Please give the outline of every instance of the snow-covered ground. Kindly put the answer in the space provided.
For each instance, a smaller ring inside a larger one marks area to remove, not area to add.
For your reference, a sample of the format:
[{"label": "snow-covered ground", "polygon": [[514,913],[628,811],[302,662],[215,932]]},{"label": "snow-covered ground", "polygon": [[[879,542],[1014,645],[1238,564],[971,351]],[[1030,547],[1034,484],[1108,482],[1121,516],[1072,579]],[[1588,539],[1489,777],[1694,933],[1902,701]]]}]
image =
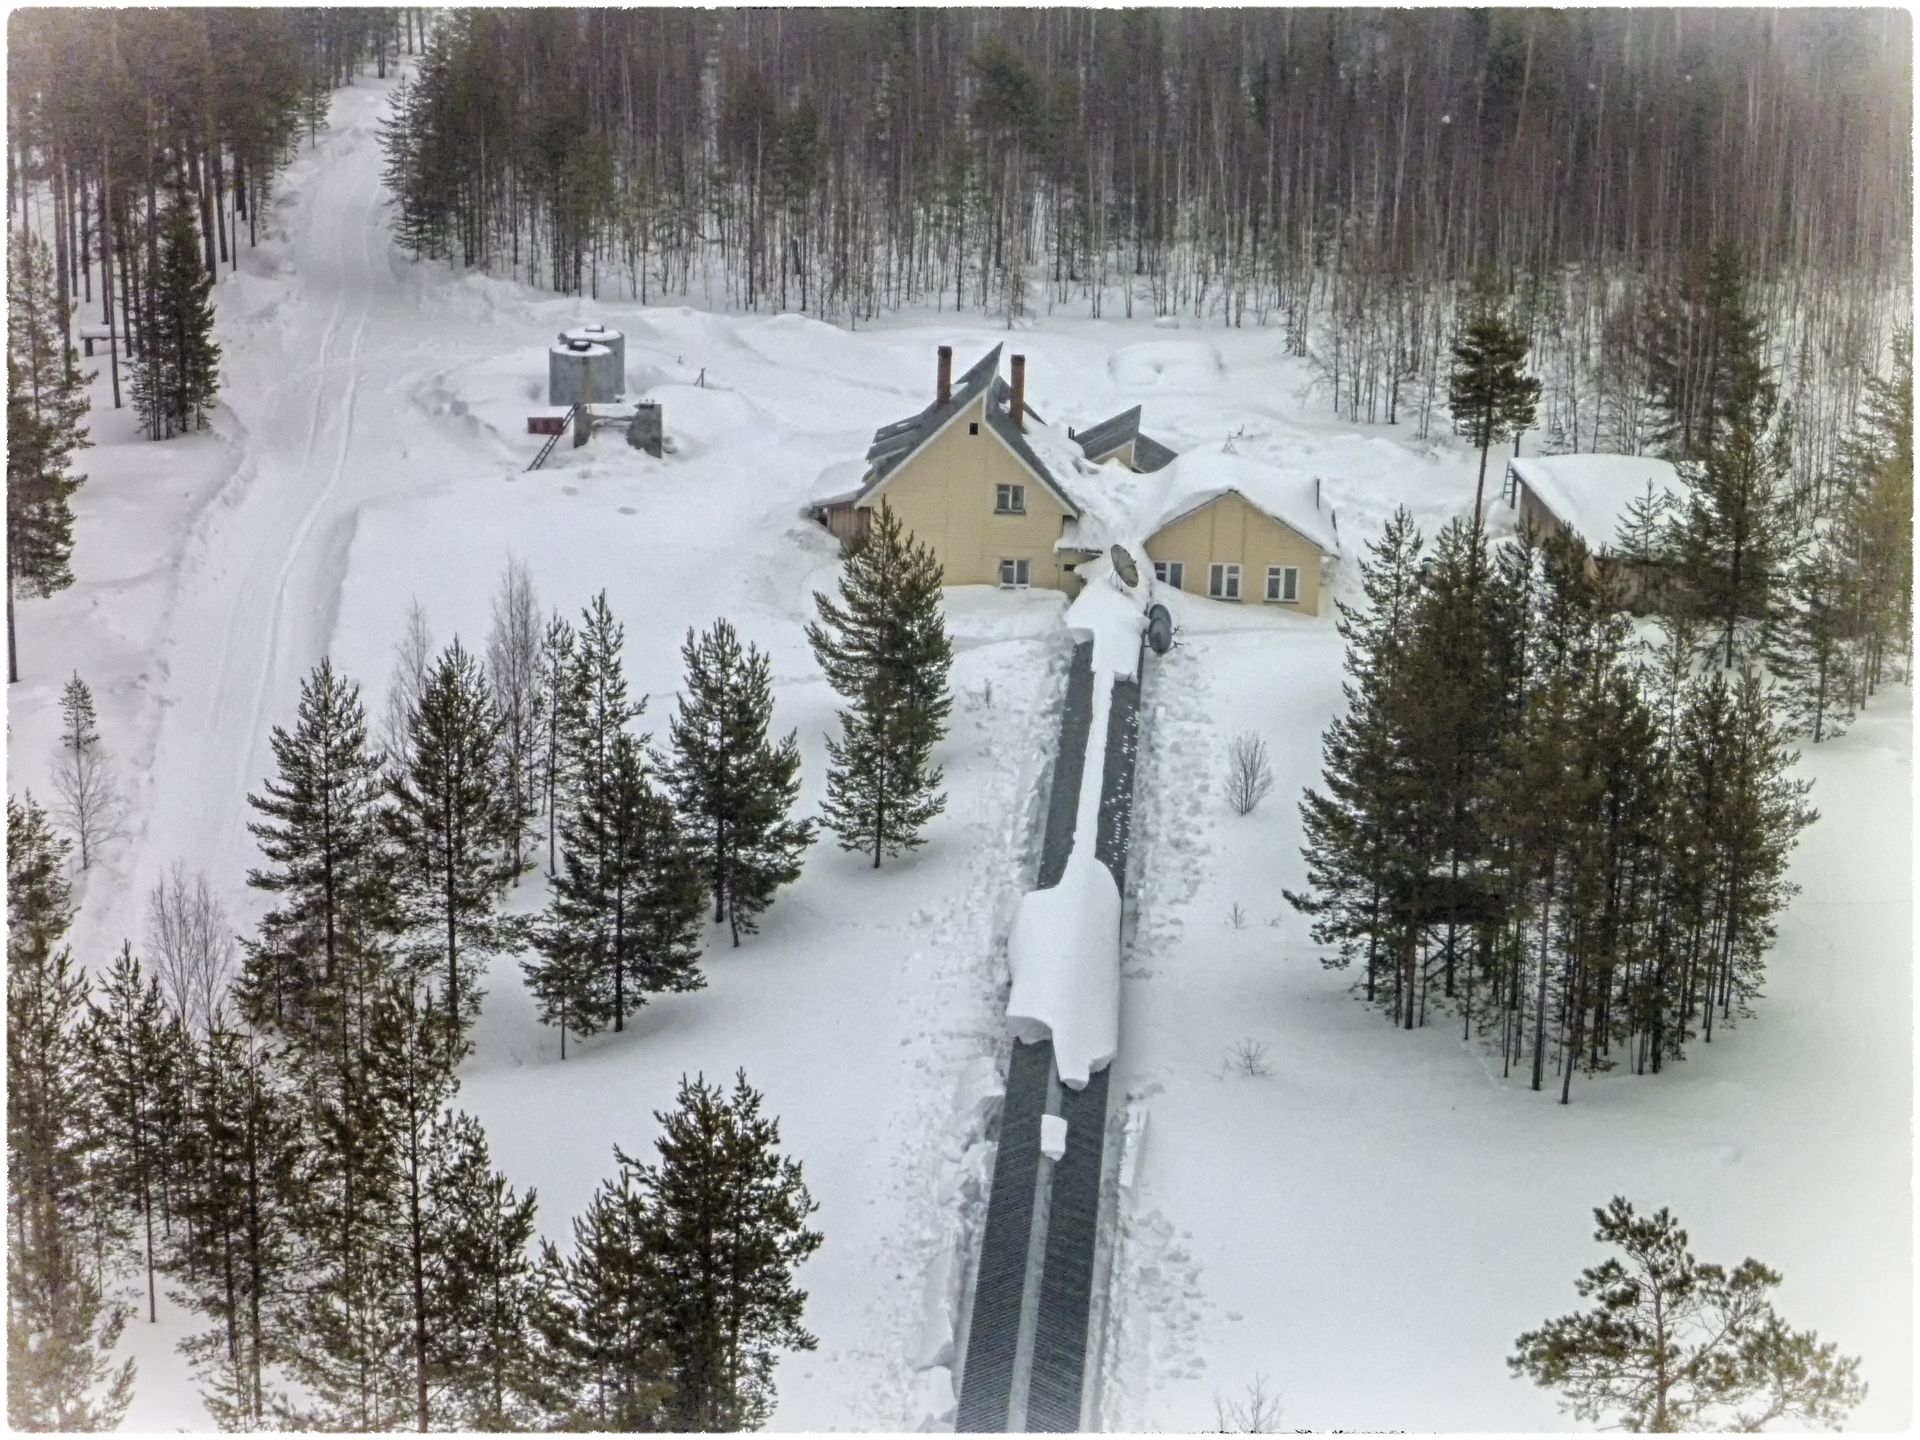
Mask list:
[{"label": "snow-covered ground", "polygon": [[[1520,1332],[1578,1307],[1572,1280],[1604,1253],[1591,1239],[1593,1209],[1620,1193],[1643,1211],[1669,1206],[1704,1258],[1731,1264],[1751,1254],[1784,1272],[1781,1312],[1860,1357],[1871,1391],[1850,1428],[1903,1431],[1912,1421],[1912,730],[1909,692],[1888,690],[1844,738],[1818,746],[1801,763],[1823,817],[1803,838],[1792,876],[1804,889],[1782,921],[1759,1013],[1658,1077],[1576,1077],[1571,1106],[1510,1080],[1451,1024],[1399,1033],[1346,993],[1351,975],[1328,971],[1280,889],[1304,884],[1295,801],[1319,776],[1318,737],[1340,700],[1342,649],[1329,624],[1250,628],[1212,623],[1221,606],[1189,603],[1180,648],[1146,669],[1136,841],[1142,867],[1114,1096],[1136,1095],[1150,1119],[1121,1239],[1105,1417],[1111,1429],[1198,1429],[1213,1425],[1215,1396],[1238,1401],[1258,1376],[1281,1394],[1285,1428],[1442,1430],[1566,1428],[1549,1394],[1508,1376],[1503,1362]],[[1277,786],[1252,816],[1235,817],[1223,796],[1227,740],[1249,729],[1268,740]],[[1266,1074],[1249,1075],[1238,1058],[1244,1042],[1260,1048]]]},{"label": "snow-covered ground", "polygon": [[[1787,1271],[1786,1313],[1864,1355],[1874,1393],[1859,1422],[1897,1429],[1909,1416],[1908,716],[1895,698],[1808,762],[1826,818],[1809,836],[1762,1017],[1661,1080],[1586,1084],[1569,1111],[1492,1079],[1444,1032],[1397,1036],[1345,997],[1278,896],[1299,871],[1293,809],[1340,693],[1333,621],[1187,601],[1183,647],[1145,672],[1137,936],[1125,984],[1118,1094],[1139,1091],[1151,1120],[1120,1238],[1106,1413],[1116,1427],[1211,1425],[1212,1401],[1264,1371],[1285,1393],[1288,1425],[1463,1427],[1555,1424],[1550,1401],[1506,1379],[1502,1359],[1518,1330],[1567,1306],[1595,1206],[1615,1192],[1676,1209],[1712,1258],[1756,1254]],[[873,428],[925,404],[939,342],[964,363],[1009,335],[988,317],[913,312],[853,334],[810,320],[591,303],[406,261],[388,241],[375,133],[388,85],[366,80],[335,97],[332,128],[284,179],[270,239],[217,288],[226,385],[213,431],[156,446],[139,441],[99,378],[71,591],[19,605],[22,681],[9,692],[9,788],[47,794],[60,682],[75,668],[91,683],[132,801],[131,835],[82,879],[75,950],[94,965],[143,931],[144,894],[174,860],[208,871],[240,926],[258,917],[244,797],[271,773],[268,727],[291,722],[301,677],[326,652],[379,704],[409,600],[420,600],[436,641],[484,642],[491,594],[509,551],[528,562],[543,603],[573,613],[601,587],[627,626],[627,674],[662,734],[688,629],[724,615],[773,658],[777,726],[801,734],[809,810],[818,803],[834,703],[802,638],[813,591],[833,584],[835,545],[798,513],[803,499],[853,484]],[[949,1244],[971,1158],[953,1100],[1004,1041],[1006,931],[1033,870],[1034,822],[1069,646],[1058,595],[950,591],[956,723],[941,752],[951,800],[921,853],[879,871],[823,842],[742,949],[712,948],[706,990],[656,1002],[624,1033],[557,1048],[507,962],[496,966],[459,1102],[486,1121],[498,1165],[539,1194],[542,1231],[561,1242],[620,1147],[644,1154],[681,1073],[748,1071],[805,1167],[827,1243],[802,1273],[820,1349],[780,1365],[779,1428],[894,1428],[907,1422],[924,1284]],[[1144,401],[1144,429],[1182,451],[1223,445],[1321,477],[1350,553],[1403,500],[1432,527],[1471,502],[1475,457],[1337,423],[1276,334],[1057,317],[1020,327],[1030,403],[1053,424],[1087,424]],[[649,460],[610,434],[526,474],[553,335],[589,318],[626,332],[630,390],[662,401],[673,454]],[[142,1367],[130,1428],[205,1425],[174,1345],[182,1318],[128,1330]],[[1256,816],[1234,820],[1219,794],[1223,737],[1249,727],[1268,737],[1280,783]],[[1244,1037],[1267,1043],[1271,1076],[1215,1078],[1227,1050]],[[531,877],[514,904],[543,903]]]}]

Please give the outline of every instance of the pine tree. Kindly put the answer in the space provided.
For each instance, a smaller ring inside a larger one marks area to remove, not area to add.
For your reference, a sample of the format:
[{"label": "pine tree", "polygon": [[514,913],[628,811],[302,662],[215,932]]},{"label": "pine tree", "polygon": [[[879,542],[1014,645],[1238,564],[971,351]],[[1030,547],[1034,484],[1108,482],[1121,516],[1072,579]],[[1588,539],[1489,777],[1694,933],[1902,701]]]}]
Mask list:
[{"label": "pine tree", "polygon": [[[602,986],[610,995],[616,983],[607,922],[615,917],[627,893],[614,874],[612,823],[617,815],[615,753],[629,723],[643,712],[644,703],[629,700],[621,657],[625,629],[613,618],[603,590],[586,609],[555,712],[559,719],[553,764],[567,777],[564,795],[554,786],[564,864],[552,876],[553,898],[549,919],[534,932],[538,955],[521,962],[544,1023],[559,1024],[564,1058],[566,1032],[596,1033],[613,1008],[602,1001]],[[565,636],[552,631],[557,645]]]},{"label": "pine tree", "polygon": [[276,725],[270,736],[280,776],[266,783],[264,796],[248,795],[249,804],[265,818],[248,824],[272,868],[249,871],[248,883],[280,900],[262,921],[259,939],[248,945],[238,994],[244,1012],[257,1027],[310,1024],[316,988],[337,986],[350,957],[371,955],[393,923],[379,816],[382,758],[367,751],[365,715],[357,685],[337,675],[325,658],[302,684],[297,723],[291,734]]},{"label": "pine tree", "polygon": [[48,951],[68,929],[74,912],[66,872],[70,843],[55,834],[45,813],[28,792],[19,799],[7,798],[7,870],[8,958],[12,963],[37,950]]},{"label": "pine tree", "polygon": [[333,1048],[314,1048],[300,1058],[300,1076],[311,1106],[310,1156],[296,1183],[303,1193],[302,1238],[313,1258],[313,1276],[300,1297],[290,1367],[301,1397],[286,1418],[304,1428],[383,1429],[427,1427],[421,1415],[423,1364],[426,1134],[454,1085],[445,1045],[446,1022],[408,981],[374,972],[344,975]]},{"label": "pine tree", "polygon": [[1896,333],[1891,375],[1869,380],[1860,425],[1843,447],[1837,477],[1835,543],[1845,560],[1843,603],[1848,615],[1849,648],[1856,653],[1851,669],[1854,685],[1849,699],[1857,708],[1880,684],[1883,665],[1891,654],[1911,655],[1913,547],[1913,417],[1912,330],[1905,326]]},{"label": "pine tree", "polygon": [[758,915],[771,903],[775,890],[799,877],[801,855],[811,840],[814,822],[787,818],[799,792],[799,750],[791,732],[777,747],[767,739],[772,717],[770,671],[766,655],[750,644],[743,649],[730,623],[722,619],[697,639],[690,630],[682,650],[688,677],[670,728],[675,753],[668,779],[691,844],[714,898],[714,921],[728,921],[736,948],[743,933],[755,933]]},{"label": "pine tree", "polygon": [[129,945],[123,945],[91,1006],[84,1032],[84,1065],[101,1118],[101,1160],[112,1199],[131,1218],[144,1253],[150,1324],[157,1321],[156,1270],[161,1259],[156,1250],[155,1219],[160,1178],[165,1165],[157,1119],[169,1085],[172,1051],[166,1032],[167,1020],[157,980],[144,974]]},{"label": "pine tree", "polygon": [[1790,423],[1757,352],[1742,359],[1735,369],[1732,387],[1706,442],[1703,458],[1680,467],[1689,492],[1676,521],[1672,545],[1678,579],[1685,588],[1688,602],[1707,625],[1725,666],[1732,668],[1737,654],[1763,649],[1795,544],[1795,528],[1784,486],[1790,467]]},{"label": "pine tree", "polygon": [[558,870],[557,847],[558,826],[568,788],[567,739],[573,725],[571,680],[576,635],[563,615],[552,616],[541,636],[538,658],[538,690],[541,708],[537,734],[538,781],[546,814],[549,849],[548,870],[552,873]]},{"label": "pine tree", "polygon": [[656,1284],[644,1200],[634,1182],[633,1167],[622,1159],[618,1177],[598,1188],[584,1216],[573,1220],[573,1251],[563,1259],[550,1243],[542,1245],[536,1325],[541,1339],[542,1407],[562,1430],[648,1431],[672,1428],[665,1405],[672,1392],[671,1361]]},{"label": "pine tree", "polygon": [[391,802],[382,813],[397,863],[395,881],[400,915],[410,938],[406,954],[416,977],[437,974],[443,1015],[449,1028],[447,1054],[451,1061],[465,1053],[465,1033],[480,1012],[480,976],[487,958],[515,945],[521,928],[499,911],[500,892],[507,878],[499,841],[515,829],[513,801],[502,768],[501,723],[485,673],[456,639],[431,670],[409,721],[405,753],[388,769],[387,788]]},{"label": "pine tree", "polygon": [[133,363],[132,392],[135,408],[150,439],[161,440],[207,426],[206,415],[218,394],[220,349],[213,337],[212,277],[202,260],[195,204],[182,176],[177,176],[168,204],[160,219],[158,266],[151,276],[141,315],[142,325],[138,354]]},{"label": "pine tree", "polygon": [[1810,545],[1794,563],[1767,654],[1768,667],[1775,682],[1774,697],[1791,732],[1815,743],[1843,734],[1853,714],[1854,686],[1851,675],[1850,619],[1843,591],[1846,576],[1843,563],[1832,544],[1823,538]]},{"label": "pine tree", "polygon": [[309,1160],[305,1097],[294,1090],[289,1068],[261,1036],[231,1027],[223,1010],[197,1038],[176,1027],[186,1058],[173,1069],[188,1092],[172,1107],[186,1117],[173,1142],[187,1173],[180,1208],[183,1225],[175,1261],[176,1297],[211,1327],[189,1337],[180,1347],[202,1384],[202,1400],[223,1430],[254,1431],[271,1428],[287,1406],[273,1379],[277,1365],[297,1348],[298,1301],[307,1251],[301,1232],[309,1225],[299,1181]]},{"label": "pine tree", "polygon": [[534,1336],[538,1298],[533,1250],[536,1198],[531,1190],[522,1198],[491,1164],[483,1128],[471,1116],[448,1114],[434,1124],[427,1147],[427,1292],[433,1297],[429,1360],[436,1423],[447,1428],[493,1432],[533,1428],[538,1415],[532,1397],[541,1390]]},{"label": "pine tree", "polygon": [[1553,1320],[1520,1336],[1508,1364],[1513,1375],[1563,1393],[1562,1408],[1582,1422],[1659,1432],[1717,1429],[1754,1431],[1777,1419],[1790,1419],[1815,1429],[1838,1429],[1867,1393],[1856,1358],[1842,1356],[1811,1331],[1791,1332],[1774,1310],[1768,1295],[1782,1276],[1750,1257],[1732,1270],[1695,1259],[1685,1232],[1665,1208],[1644,1219],[1620,1196],[1595,1212],[1595,1239],[1622,1252],[1583,1272],[1574,1287],[1583,1299],[1598,1299],[1595,1308]]},{"label": "pine tree", "polygon": [[704,895],[698,870],[680,838],[676,812],[650,779],[647,753],[629,734],[613,738],[608,786],[591,790],[563,833],[563,870],[553,878],[550,911],[539,942],[557,977],[579,977],[578,988],[570,994],[578,1027],[588,1034],[607,1025],[622,1032],[626,1016],[642,1006],[648,993],[693,990],[705,984],[697,969]]},{"label": "pine tree", "polygon": [[1525,333],[1504,318],[1498,296],[1484,285],[1477,291],[1460,334],[1452,344],[1453,363],[1449,381],[1449,404],[1457,432],[1467,437],[1481,452],[1473,515],[1475,527],[1483,523],[1484,482],[1489,451],[1495,441],[1518,436],[1534,424],[1541,381],[1523,373],[1529,348]]},{"label": "pine tree", "polygon": [[[43,909],[19,944],[10,924],[7,975],[8,1269],[8,1421],[14,1429],[72,1431],[116,1428],[131,1399],[134,1363],[114,1364],[111,1355],[125,1326],[126,1311],[107,1297],[93,1226],[91,1207],[100,1138],[99,1108],[87,1080],[81,1031],[89,987],[65,948],[53,948],[66,921]],[[10,918],[17,908],[10,886]]]},{"label": "pine tree", "polygon": [[807,1296],[794,1285],[794,1271],[823,1241],[805,1222],[818,1207],[804,1186],[801,1165],[780,1153],[778,1121],[761,1115],[762,1098],[741,1072],[731,1094],[698,1078],[682,1082],[676,1110],[655,1115],[664,1129],[656,1142],[659,1163],[645,1166],[615,1153],[642,1200],[641,1249],[646,1258],[647,1285],[663,1328],[673,1389],[667,1412],[669,1429],[708,1432],[756,1429],[773,1409],[772,1367],[780,1350],[812,1350],[817,1341],[801,1324]]},{"label": "pine tree", "polygon": [[941,771],[931,764],[931,751],[943,736],[951,704],[946,681],[953,657],[941,610],[941,567],[931,548],[914,540],[883,501],[865,543],[849,556],[841,574],[839,602],[819,592],[814,595],[820,618],[807,628],[808,641],[834,689],[851,704],[840,712],[842,738],[828,740],[829,770],[823,820],[839,837],[843,849],[871,854],[874,867],[922,843],[922,829],[945,808]]},{"label": "pine tree", "polygon": [[7,524],[9,684],[18,679],[14,610],[15,595],[44,598],[72,584],[73,519],[70,496],[86,477],[71,471],[72,457],[91,442],[82,421],[88,405],[84,384],[92,376],[77,374],[66,339],[66,317],[59,313],[46,244],[33,235],[9,235],[7,397]]}]

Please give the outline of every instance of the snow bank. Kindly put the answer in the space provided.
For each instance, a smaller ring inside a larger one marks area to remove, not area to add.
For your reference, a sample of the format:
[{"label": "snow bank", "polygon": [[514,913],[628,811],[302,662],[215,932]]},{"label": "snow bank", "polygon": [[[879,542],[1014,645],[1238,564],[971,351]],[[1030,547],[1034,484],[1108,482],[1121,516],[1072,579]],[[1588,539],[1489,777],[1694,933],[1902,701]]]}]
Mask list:
[{"label": "snow bank", "polygon": [[914,1377],[912,1392],[913,1429],[918,1432],[951,1430],[957,1411],[957,1403],[951,1370],[942,1366],[921,1372]]},{"label": "snow bank", "polygon": [[1046,1114],[1041,1117],[1041,1138],[1040,1145],[1042,1153],[1052,1160],[1060,1160],[1065,1154],[1068,1135],[1068,1123],[1064,1117],[1052,1114]]},{"label": "snow bank", "polygon": [[[1111,559],[1104,555],[1079,566],[1076,572],[1084,581],[1084,588],[1067,609],[1064,623],[1077,639],[1091,639],[1093,646],[1092,664],[1096,682],[1107,677],[1131,679],[1137,676],[1141,637],[1146,627],[1145,611],[1152,582],[1146,575],[1129,588],[1114,571]],[[1096,794],[1104,756],[1104,724],[1099,724],[1099,735],[1089,735],[1086,779],[1093,782]],[[1127,546],[1138,565],[1147,566],[1143,550],[1137,543]],[[1111,687],[1096,685],[1096,697]],[[1104,700],[1096,699],[1096,721]]]},{"label": "snow bank", "polygon": [[1120,980],[1119,947],[1121,896],[1112,876],[1094,856],[1092,847],[1077,844],[1059,885],[1024,896],[1007,943],[1013,982],[1008,1002],[1008,1020],[1017,1036],[1028,1043],[1051,1036],[1060,1080],[1075,1089],[1086,1086],[1092,1073],[1110,1062],[1118,1050]]}]

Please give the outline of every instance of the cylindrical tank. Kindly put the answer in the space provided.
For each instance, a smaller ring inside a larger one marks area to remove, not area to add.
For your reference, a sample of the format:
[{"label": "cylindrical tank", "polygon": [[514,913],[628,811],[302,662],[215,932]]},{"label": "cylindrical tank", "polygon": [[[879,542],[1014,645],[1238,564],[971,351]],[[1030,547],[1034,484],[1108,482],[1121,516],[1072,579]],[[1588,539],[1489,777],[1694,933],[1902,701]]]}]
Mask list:
[{"label": "cylindrical tank", "polygon": [[612,394],[595,397],[597,401],[610,401],[625,393],[625,348],[624,335],[615,329],[596,323],[582,325],[562,332],[558,338],[563,345],[578,341],[605,346],[614,357],[611,367],[615,382]]},{"label": "cylindrical tank", "polygon": [[620,392],[616,357],[606,346],[582,340],[576,340],[551,347],[549,354],[549,404],[570,406],[583,403],[607,403],[615,400]]}]

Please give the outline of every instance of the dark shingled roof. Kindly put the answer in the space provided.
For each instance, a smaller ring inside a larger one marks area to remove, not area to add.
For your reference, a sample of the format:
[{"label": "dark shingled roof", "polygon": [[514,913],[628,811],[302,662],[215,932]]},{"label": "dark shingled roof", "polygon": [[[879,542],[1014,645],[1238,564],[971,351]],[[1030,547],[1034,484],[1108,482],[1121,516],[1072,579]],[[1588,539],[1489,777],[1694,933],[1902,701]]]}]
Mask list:
[{"label": "dark shingled roof", "polygon": [[[951,419],[986,391],[984,415],[986,422],[1039,478],[1049,484],[1077,517],[1082,508],[1064,488],[1062,481],[1034,452],[1010,414],[1011,389],[997,373],[1002,347],[998,344],[955,381],[948,404],[931,404],[917,415],[879,427],[866,457],[871,463],[867,478],[854,503],[872,493],[879,485]],[[1038,423],[1045,423],[1030,405],[1024,411]]]},{"label": "dark shingled roof", "polygon": [[1076,433],[1074,439],[1089,460],[1097,460],[1133,443],[1133,468],[1142,472],[1151,472],[1163,468],[1177,457],[1175,451],[1139,431],[1142,406],[1136,405],[1126,411]]}]

